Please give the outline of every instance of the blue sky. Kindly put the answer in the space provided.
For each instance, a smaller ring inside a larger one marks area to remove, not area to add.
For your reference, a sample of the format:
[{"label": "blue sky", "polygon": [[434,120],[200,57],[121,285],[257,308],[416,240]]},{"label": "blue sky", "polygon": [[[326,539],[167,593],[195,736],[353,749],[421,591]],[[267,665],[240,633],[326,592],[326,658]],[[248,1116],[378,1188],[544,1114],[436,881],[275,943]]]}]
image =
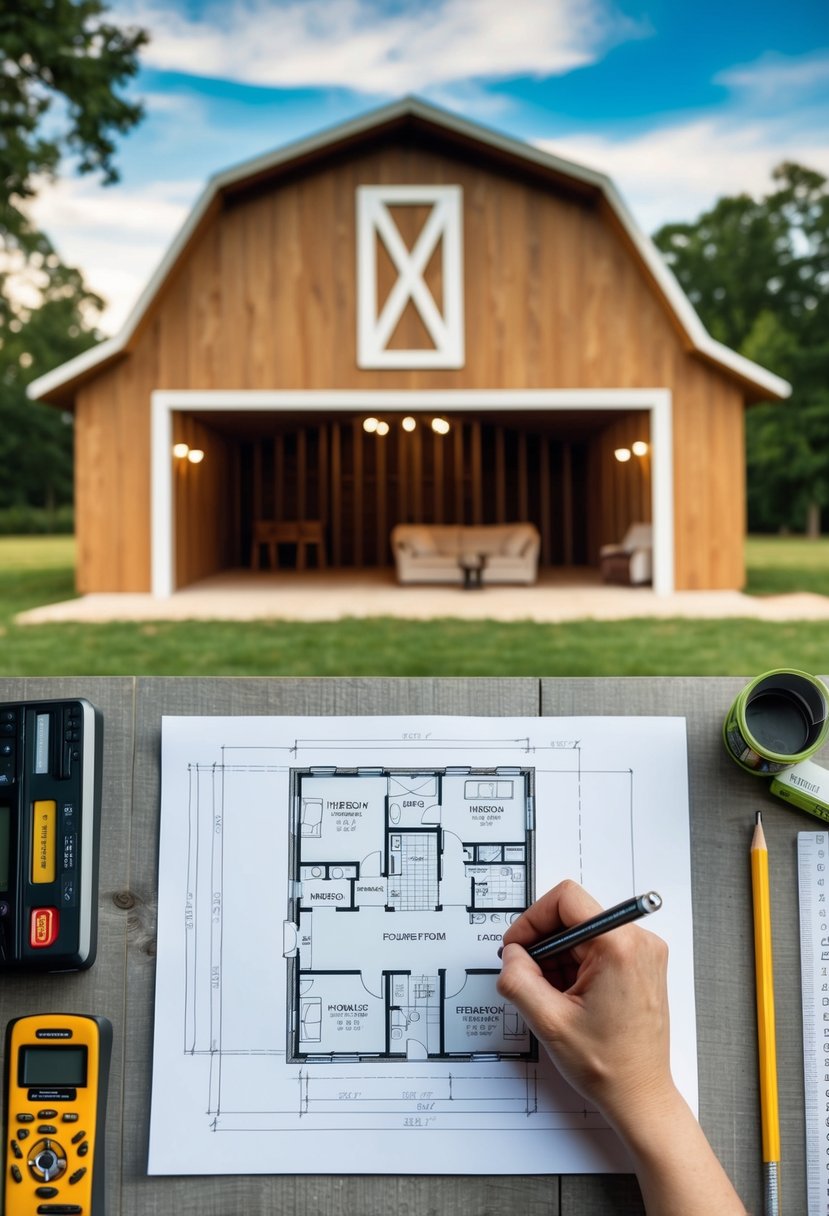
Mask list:
[{"label": "blue sky", "polygon": [[110,0],[116,21],[147,27],[153,39],[142,55],[142,71],[128,91],[146,105],[146,120],[119,145],[120,184],[110,188],[67,171],[57,184],[45,187],[32,211],[66,260],[82,268],[90,285],[111,302],[102,324],[107,333],[118,329],[211,174],[410,93],[612,176],[641,228],[649,233],[670,220],[693,220],[722,194],[762,193],[771,187],[771,169],[783,159],[796,160],[829,176],[829,0],[443,0]]}]

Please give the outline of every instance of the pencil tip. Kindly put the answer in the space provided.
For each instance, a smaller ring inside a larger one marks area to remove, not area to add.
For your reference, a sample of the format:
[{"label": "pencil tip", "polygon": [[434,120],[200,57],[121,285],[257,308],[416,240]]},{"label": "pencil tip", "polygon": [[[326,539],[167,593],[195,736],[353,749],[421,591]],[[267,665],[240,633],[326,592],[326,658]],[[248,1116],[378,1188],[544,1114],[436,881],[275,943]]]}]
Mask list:
[{"label": "pencil tip", "polygon": [[755,814],[755,824],[762,825],[762,812],[758,810]]}]

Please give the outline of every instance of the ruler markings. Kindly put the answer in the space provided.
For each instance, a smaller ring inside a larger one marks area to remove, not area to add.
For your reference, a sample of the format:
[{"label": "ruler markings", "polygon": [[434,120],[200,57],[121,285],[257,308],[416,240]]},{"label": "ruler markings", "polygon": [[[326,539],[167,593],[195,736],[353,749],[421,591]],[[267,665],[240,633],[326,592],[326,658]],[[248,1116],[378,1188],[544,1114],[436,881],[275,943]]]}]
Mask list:
[{"label": "ruler markings", "polygon": [[827,899],[829,868],[829,832],[798,832],[798,886],[799,898],[806,1132],[806,1153],[808,1216],[829,1216],[829,903]]}]

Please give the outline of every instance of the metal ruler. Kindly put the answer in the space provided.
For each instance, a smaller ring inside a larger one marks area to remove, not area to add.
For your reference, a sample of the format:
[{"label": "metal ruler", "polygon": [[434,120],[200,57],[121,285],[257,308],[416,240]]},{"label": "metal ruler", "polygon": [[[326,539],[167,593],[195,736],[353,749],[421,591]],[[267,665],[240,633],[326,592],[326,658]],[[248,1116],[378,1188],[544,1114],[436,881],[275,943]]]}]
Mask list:
[{"label": "metal ruler", "polygon": [[800,922],[802,1004],[803,1027],[808,1216],[827,1216],[829,1212],[829,832],[798,832],[798,875]]}]

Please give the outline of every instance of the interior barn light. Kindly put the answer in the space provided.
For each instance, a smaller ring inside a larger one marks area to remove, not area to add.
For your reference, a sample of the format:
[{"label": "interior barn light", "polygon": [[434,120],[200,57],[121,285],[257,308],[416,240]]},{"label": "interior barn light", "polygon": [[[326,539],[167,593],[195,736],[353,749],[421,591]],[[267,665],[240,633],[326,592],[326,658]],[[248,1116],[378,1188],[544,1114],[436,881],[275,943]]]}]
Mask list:
[{"label": "interior barn light", "polygon": [[407,416],[402,419],[401,425],[404,431],[409,432],[413,432],[416,428],[417,423],[414,417]]},{"label": "interior barn light", "polygon": [[203,461],[205,454],[203,450],[199,449],[190,449],[187,454],[187,460],[194,464],[198,464]]},{"label": "interior barn light", "polygon": [[376,431],[377,435],[384,436],[389,433],[389,426],[388,422],[382,420],[377,422]]},{"label": "interior barn light", "polygon": [[632,453],[638,457],[642,457],[646,455],[649,449],[648,443],[644,441],[635,441],[632,445]]},{"label": "interior barn light", "polygon": [[450,425],[448,421],[439,417],[437,417],[432,420],[431,427],[435,433],[443,435],[448,433],[450,429]]},{"label": "interior barn light", "polygon": [[623,463],[629,461],[631,458],[631,449],[624,447],[616,449],[614,453],[615,457],[618,461]]},{"label": "interior barn light", "polygon": [[172,453],[175,458],[180,459],[187,457],[190,450],[187,443],[180,442],[174,444],[172,448]]},{"label": "interior barn light", "polygon": [[373,433],[377,431],[379,423],[377,418],[373,417],[367,417],[363,423],[363,430],[368,433]]}]

